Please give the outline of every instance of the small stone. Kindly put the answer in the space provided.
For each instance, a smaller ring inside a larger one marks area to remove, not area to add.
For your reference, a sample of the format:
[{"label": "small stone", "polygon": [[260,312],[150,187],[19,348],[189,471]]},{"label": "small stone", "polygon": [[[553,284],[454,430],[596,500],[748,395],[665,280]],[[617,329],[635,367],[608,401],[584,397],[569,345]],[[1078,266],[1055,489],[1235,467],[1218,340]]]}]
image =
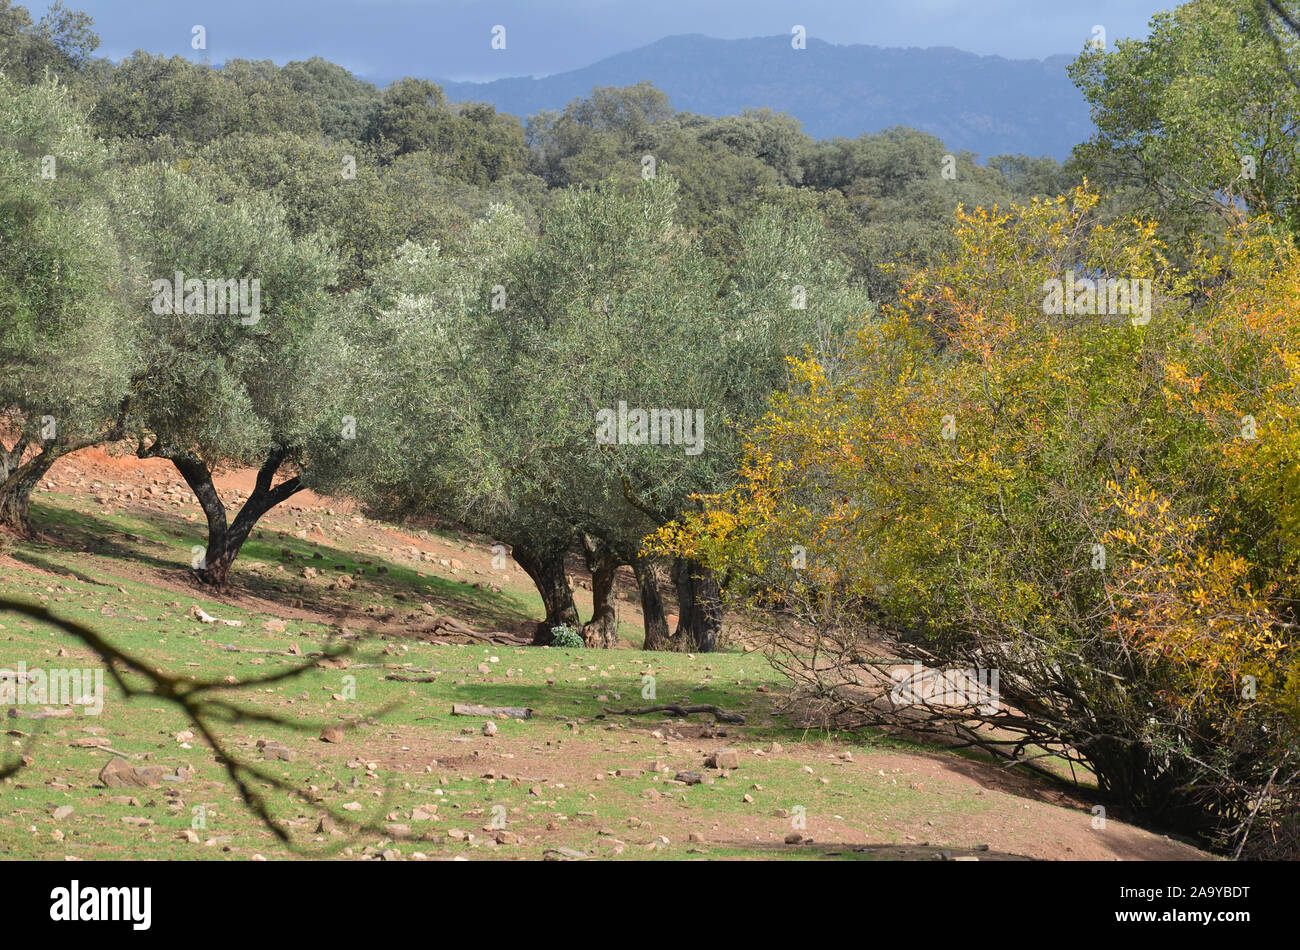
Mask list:
[{"label": "small stone", "polygon": [[345,730],[341,725],[330,725],[323,729],[320,737],[321,741],[336,743],[343,741]]},{"label": "small stone", "polygon": [[283,745],[276,743],[266,743],[262,749],[263,755],[268,758],[277,759],[283,761],[294,761],[296,754],[293,750]]},{"label": "small stone", "polygon": [[484,722],[482,729],[482,735],[490,737],[497,735],[498,731],[497,725],[491,721]]},{"label": "small stone", "polygon": [[740,767],[740,755],[738,750],[729,748],[723,748],[714,751],[704,762],[707,767],[719,769],[735,769]]},{"label": "small stone", "polygon": [[118,756],[113,756],[100,772],[98,778],[107,787],[114,788],[137,787],[157,788],[162,786],[167,777],[167,770],[160,766],[147,766],[139,767],[131,765],[127,760]]},{"label": "small stone", "polygon": [[582,860],[587,859],[588,855],[582,852],[566,847],[555,847],[545,851],[543,855],[543,860],[550,861],[559,861]]}]

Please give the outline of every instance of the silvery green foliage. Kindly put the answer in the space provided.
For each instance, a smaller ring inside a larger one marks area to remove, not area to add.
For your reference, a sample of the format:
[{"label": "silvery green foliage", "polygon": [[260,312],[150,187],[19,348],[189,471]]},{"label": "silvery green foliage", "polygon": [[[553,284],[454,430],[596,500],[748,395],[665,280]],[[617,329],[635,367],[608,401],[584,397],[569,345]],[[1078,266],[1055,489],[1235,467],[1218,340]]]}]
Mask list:
[{"label": "silvery green foliage", "polygon": [[[259,464],[272,446],[297,447],[320,407],[309,386],[307,369],[314,358],[306,344],[313,326],[331,302],[325,291],[336,279],[336,259],[323,237],[294,238],[275,203],[254,194],[237,194],[219,201],[201,178],[159,163],[131,170],[123,180],[116,200],[133,257],[133,292],[140,359],[136,372],[140,381],[133,417],[146,435],[170,452],[193,452],[209,463]],[[257,279],[260,286],[260,313],[253,324],[235,315],[159,311],[153,280],[170,280],[176,272],[197,280]]]},{"label": "silvery green foliage", "polygon": [[[716,491],[732,479],[740,450],[736,427],[761,415],[769,394],[785,385],[787,358],[810,352],[834,359],[849,319],[869,309],[864,293],[852,288],[816,213],[763,207],[743,229],[740,256],[728,269],[709,259],[676,219],[677,185],[669,175],[620,186],[562,191],[544,215],[540,234],[532,238],[517,213],[497,206],[473,227],[469,254],[450,260],[434,248],[406,247],[321,324],[315,390],[337,406],[328,416],[358,418],[356,441],[335,440],[337,452],[317,473],[326,488],[347,489],[385,509],[435,511],[503,537],[563,536],[577,527],[594,532],[631,558],[658,517],[675,517],[693,492]],[[679,445],[598,445],[594,433],[596,414],[619,403],[688,409],[704,414],[706,451],[688,456]],[[805,307],[790,310],[791,290],[803,287]],[[493,307],[494,291],[505,291],[505,306]]]},{"label": "silvery green foliage", "polygon": [[522,218],[508,206],[495,205],[471,229],[468,253],[456,259],[444,256],[438,247],[407,244],[373,274],[369,287],[353,292],[319,324],[311,339],[313,389],[330,408],[321,415],[328,420],[351,416],[357,420],[356,440],[339,440],[326,422],[316,428],[312,441],[321,463],[311,477],[318,487],[352,492],[377,507],[456,509],[460,496],[487,497],[497,492],[495,466],[472,470],[464,461],[478,455],[490,421],[478,396],[484,386],[483,377],[494,369],[481,355],[477,325],[489,303],[490,271],[526,239]]},{"label": "silvery green foliage", "polygon": [[109,426],[125,393],[132,352],[127,311],[122,295],[123,267],[107,202],[110,157],[89,133],[64,87],[51,83],[19,87],[0,74],[0,408],[7,426],[24,432],[40,443],[41,416],[54,417],[60,442],[87,437]]}]

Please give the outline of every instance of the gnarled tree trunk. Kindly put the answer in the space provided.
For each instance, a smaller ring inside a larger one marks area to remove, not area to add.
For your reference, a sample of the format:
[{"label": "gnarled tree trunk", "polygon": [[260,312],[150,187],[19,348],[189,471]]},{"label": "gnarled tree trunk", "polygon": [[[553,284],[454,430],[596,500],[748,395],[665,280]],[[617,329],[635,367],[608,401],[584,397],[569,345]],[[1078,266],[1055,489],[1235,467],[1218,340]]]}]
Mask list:
[{"label": "gnarled tree trunk", "polygon": [[512,555],[532,580],[543,602],[546,617],[536,625],[533,640],[534,645],[549,645],[552,639],[551,630],[562,625],[579,628],[579,617],[565,566],[568,545],[539,545],[535,547],[526,542],[512,544]]},{"label": "gnarled tree trunk", "polygon": [[633,561],[632,565],[639,587],[644,626],[644,640],[643,649],[648,650],[665,650],[670,646],[668,626],[661,595],[659,589],[657,571],[652,561],[644,556],[638,555]]},{"label": "gnarled tree trunk", "polygon": [[227,588],[230,569],[256,523],[265,513],[303,488],[299,476],[294,476],[273,487],[272,482],[287,454],[282,448],[270,452],[258,473],[254,490],[231,522],[213,482],[210,466],[193,454],[168,456],[194,493],[206,516],[208,527],[208,542],[202,565],[196,569],[196,576],[204,583],[223,589]]},{"label": "gnarled tree trunk", "polygon": [[684,643],[694,652],[711,652],[716,650],[721,629],[723,612],[720,591],[712,572],[694,560],[676,558],[673,567],[673,578],[677,593],[679,609],[679,620],[676,633],[685,635]]},{"label": "gnarled tree trunk", "polygon": [[591,573],[593,606],[592,619],[583,625],[581,633],[588,648],[607,648],[615,646],[618,640],[617,627],[617,617],[612,595],[614,582],[619,561],[616,555],[603,543],[584,536],[583,540],[586,563]]},{"label": "gnarled tree trunk", "polygon": [[25,462],[20,460],[28,444],[22,439],[12,451],[5,453],[3,477],[0,481],[0,525],[24,538],[33,534],[33,526],[30,519],[30,506],[31,494],[54,462],[66,452],[53,449],[46,449]]},{"label": "gnarled tree trunk", "polygon": [[25,462],[22,458],[33,444],[29,434],[22,435],[12,448],[6,450],[0,444],[0,524],[23,536],[30,536],[33,532],[29,511],[31,494],[42,478],[59,458],[84,448],[122,438],[129,404],[128,400],[123,400],[116,423],[102,432],[78,439],[64,440],[47,440],[40,443],[40,451]]}]

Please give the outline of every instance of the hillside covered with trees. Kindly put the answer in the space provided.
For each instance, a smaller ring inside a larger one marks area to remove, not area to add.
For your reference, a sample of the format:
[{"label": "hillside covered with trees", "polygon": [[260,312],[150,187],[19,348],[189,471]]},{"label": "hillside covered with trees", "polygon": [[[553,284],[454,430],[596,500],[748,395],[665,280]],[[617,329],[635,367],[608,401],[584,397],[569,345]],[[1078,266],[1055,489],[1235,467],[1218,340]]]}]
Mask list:
[{"label": "hillside covered with trees", "polygon": [[[840,729],[881,727],[957,739],[1030,772],[1086,774],[1127,815],[1226,854],[1293,857],[1300,853],[1300,494],[1300,178],[1300,40],[1274,5],[1253,0],[1192,0],[1152,19],[1149,37],[1082,51],[1068,67],[1096,126],[1065,163],[1033,154],[976,159],[913,127],[821,140],[769,107],[710,117],[680,110],[649,82],[594,88],[559,110],[512,116],[413,76],[379,88],[324,60],[203,63],[141,51],[117,63],[99,57],[93,22],[56,2],[42,19],[0,0],[0,527],[12,542],[46,530],[32,496],[58,461],[95,445],[171,464],[202,512],[192,581],[214,597],[239,588],[241,553],[269,514],[303,492],[352,500],[371,516],[474,533],[497,542],[529,578],[541,605],[530,643],[597,650],[620,644],[614,597],[620,570],[634,582],[644,650],[703,655],[728,649],[733,626],[758,639],[799,700]],[[928,668],[997,671],[1001,701],[901,702],[885,658]],[[217,476],[253,469],[253,488],[233,505]],[[589,571],[591,608],[580,613],[571,565]]]}]

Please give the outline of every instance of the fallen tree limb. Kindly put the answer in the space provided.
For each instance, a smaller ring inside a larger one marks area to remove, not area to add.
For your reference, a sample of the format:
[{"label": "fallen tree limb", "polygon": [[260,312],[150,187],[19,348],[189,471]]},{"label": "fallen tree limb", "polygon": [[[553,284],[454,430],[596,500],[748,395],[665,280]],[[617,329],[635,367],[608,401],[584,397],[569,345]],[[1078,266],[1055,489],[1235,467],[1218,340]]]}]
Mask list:
[{"label": "fallen tree limb", "polygon": [[502,717],[517,719],[530,719],[533,709],[525,707],[492,707],[467,704],[453,704],[452,711],[454,715],[493,718]]},{"label": "fallen tree limb", "polygon": [[448,634],[500,645],[528,645],[532,640],[501,631],[485,632],[476,631],[453,617],[439,615],[433,619],[431,623],[423,627],[419,632],[426,635]]},{"label": "fallen tree limb", "polygon": [[686,717],[694,713],[712,713],[715,717],[716,721],[743,725],[746,721],[744,715],[728,712],[713,705],[702,704],[685,706],[674,704],[667,704],[637,709],[615,710],[606,708],[605,712],[616,715],[643,715],[658,712],[668,712],[680,717]]},{"label": "fallen tree limb", "polygon": [[323,651],[314,651],[306,653],[272,649],[241,647],[231,644],[220,644],[221,649],[226,652],[286,656],[299,658],[308,657],[318,657],[326,655]]}]

